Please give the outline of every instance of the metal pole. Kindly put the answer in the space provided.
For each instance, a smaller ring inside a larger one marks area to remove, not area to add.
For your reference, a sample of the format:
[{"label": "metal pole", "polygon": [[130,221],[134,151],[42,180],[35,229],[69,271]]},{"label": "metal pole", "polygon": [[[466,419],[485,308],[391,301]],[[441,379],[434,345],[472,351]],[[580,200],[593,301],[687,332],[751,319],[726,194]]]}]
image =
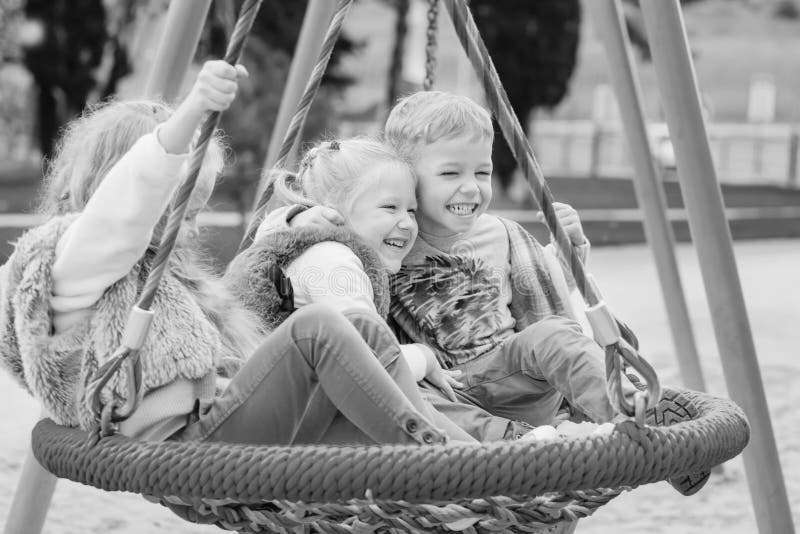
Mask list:
[{"label": "metal pole", "polygon": [[592,0],[586,4],[604,44],[619,107],[633,162],[635,174],[634,184],[638,202],[644,213],[644,230],[653,252],[671,327],[672,337],[684,383],[690,389],[706,391],[695,340],[674,251],[674,235],[666,213],[666,204],[660,179],[652,157],[646,125],[639,82],[627,32],[617,0]]},{"label": "metal pole", "polygon": [[723,201],[709,149],[696,80],[678,0],[642,0],[641,5],[669,129],[675,150],[679,177],[688,214],[691,232],[697,247],[701,270],[710,306],[717,344],[722,358],[724,374],[731,398],[742,407],[752,428],[750,444],[742,453],[759,531],[763,534],[791,534],[795,532],[751,332],[732,246],[730,231],[725,217]]},{"label": "metal pole", "polygon": [[172,0],[169,5],[165,27],[156,54],[156,60],[150,71],[145,88],[145,97],[150,98],[159,97],[168,102],[174,100],[177,96],[184,78],[194,56],[200,36],[208,14],[211,0]]},{"label": "metal pole", "polygon": [[[56,477],[44,469],[38,462],[29,447],[26,455],[3,532],[5,534],[15,534],[22,533],[37,534],[41,532],[48,512],[57,481]],[[42,416],[47,417],[43,412]]]},{"label": "metal pole", "polygon": [[[329,0],[310,0],[306,10],[285,86],[275,123],[271,133],[270,141],[263,168],[268,170],[274,165],[291,120],[321,50],[327,28],[336,9],[337,3]],[[255,196],[256,202],[261,198],[265,184],[263,180],[258,185]],[[297,151],[298,137],[293,148],[293,152]]]}]

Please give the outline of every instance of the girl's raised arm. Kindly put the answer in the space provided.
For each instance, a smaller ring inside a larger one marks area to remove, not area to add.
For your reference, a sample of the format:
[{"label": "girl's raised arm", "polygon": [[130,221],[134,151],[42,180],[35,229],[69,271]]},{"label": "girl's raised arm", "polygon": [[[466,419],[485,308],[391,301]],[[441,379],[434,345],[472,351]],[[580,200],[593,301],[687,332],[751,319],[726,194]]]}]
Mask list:
[{"label": "girl's raised arm", "polygon": [[235,97],[238,77],[247,74],[242,66],[234,67],[222,61],[211,61],[204,65],[190,93],[173,114],[153,132],[142,137],[119,160],[100,183],[82,212],[61,237],[56,248],[56,258],[52,269],[53,291],[50,304],[54,314],[55,331],[63,331],[82,317],[85,310],[93,305],[112,284],[127,274],[144,253],[151,241],[153,229],[165,211],[183,175],[182,168],[187,158],[187,151],[195,133],[206,112],[226,109]]}]

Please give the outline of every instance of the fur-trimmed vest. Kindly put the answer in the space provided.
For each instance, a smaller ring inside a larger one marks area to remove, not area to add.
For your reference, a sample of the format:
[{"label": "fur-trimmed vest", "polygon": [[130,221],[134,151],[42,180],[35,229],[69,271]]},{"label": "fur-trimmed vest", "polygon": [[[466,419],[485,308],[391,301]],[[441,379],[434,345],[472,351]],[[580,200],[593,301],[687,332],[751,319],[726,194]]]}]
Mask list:
[{"label": "fur-trimmed vest", "polygon": [[390,296],[389,292],[388,275],[375,252],[347,229],[323,230],[312,228],[299,228],[275,231],[262,237],[232,261],[228,268],[225,280],[232,293],[240,298],[247,308],[258,315],[266,324],[266,328],[273,329],[280,325],[295,309],[289,279],[283,274],[288,266],[311,246],[328,241],[343,243],[360,259],[372,284],[374,304],[381,317],[387,318]]},{"label": "fur-trimmed vest", "polygon": [[[95,371],[118,347],[129,310],[136,301],[144,280],[144,260],[135,266],[129,274],[109,287],[93,307],[93,314],[64,332],[54,334],[49,303],[53,287],[51,271],[55,258],[56,244],[76,215],[68,215],[55,218],[23,235],[7,263],[0,267],[0,365],[9,371],[44,407],[53,419],[61,424],[89,429],[94,422],[86,394],[87,381]],[[165,272],[152,307],[155,315],[146,341],[141,351],[144,375],[143,384],[145,394],[180,377],[192,380],[205,377],[221,363],[231,370],[231,362],[241,360],[241,355],[231,354],[219,327],[200,305],[196,285],[182,282],[169,267]],[[119,373],[104,391],[105,402],[113,396],[123,399],[124,373]],[[215,315],[225,315],[226,309],[214,310]]]}]

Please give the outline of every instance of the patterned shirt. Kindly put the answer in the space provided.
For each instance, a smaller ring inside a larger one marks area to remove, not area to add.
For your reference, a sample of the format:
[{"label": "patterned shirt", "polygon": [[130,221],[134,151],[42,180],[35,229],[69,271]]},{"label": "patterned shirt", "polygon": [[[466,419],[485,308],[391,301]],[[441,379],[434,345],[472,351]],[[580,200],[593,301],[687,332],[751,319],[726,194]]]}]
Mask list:
[{"label": "patterned shirt", "polygon": [[467,362],[496,348],[505,338],[548,315],[564,314],[564,306],[554,289],[545,265],[541,245],[517,223],[484,213],[470,232],[446,239],[420,235],[399,273],[392,278],[392,294],[391,315],[400,331],[415,342],[423,343],[434,349],[442,365],[448,368]]}]

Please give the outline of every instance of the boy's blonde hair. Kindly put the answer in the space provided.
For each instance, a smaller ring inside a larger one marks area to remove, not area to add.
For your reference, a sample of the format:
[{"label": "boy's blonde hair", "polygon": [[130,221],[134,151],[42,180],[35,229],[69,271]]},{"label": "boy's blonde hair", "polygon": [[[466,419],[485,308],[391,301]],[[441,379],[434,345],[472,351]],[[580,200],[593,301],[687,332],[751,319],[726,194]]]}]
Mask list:
[{"label": "boy's blonde hair", "polygon": [[418,147],[443,139],[450,139],[465,134],[491,142],[495,138],[490,112],[468,97],[440,91],[419,91],[403,98],[393,107],[386,121],[384,134],[386,142],[403,156],[413,160]]},{"label": "boy's blonde hair", "polygon": [[[52,159],[47,162],[43,190],[39,204],[39,211],[47,215],[55,215],[82,211],[86,204],[110,170],[134,144],[139,138],[155,129],[157,125],[167,120],[173,112],[172,108],[159,101],[118,101],[110,100],[87,109],[80,117],[67,124],[63,130]],[[209,144],[203,166],[219,172],[224,165],[225,149],[216,136]]]},{"label": "boy's blonde hair", "polygon": [[277,197],[285,203],[309,205],[323,205],[335,208],[346,217],[358,189],[364,186],[363,178],[373,168],[382,164],[396,165],[399,172],[406,172],[413,178],[414,174],[408,162],[387,145],[376,140],[364,137],[359,137],[336,141],[323,141],[306,151],[297,174],[281,173],[276,178],[275,192]]}]

